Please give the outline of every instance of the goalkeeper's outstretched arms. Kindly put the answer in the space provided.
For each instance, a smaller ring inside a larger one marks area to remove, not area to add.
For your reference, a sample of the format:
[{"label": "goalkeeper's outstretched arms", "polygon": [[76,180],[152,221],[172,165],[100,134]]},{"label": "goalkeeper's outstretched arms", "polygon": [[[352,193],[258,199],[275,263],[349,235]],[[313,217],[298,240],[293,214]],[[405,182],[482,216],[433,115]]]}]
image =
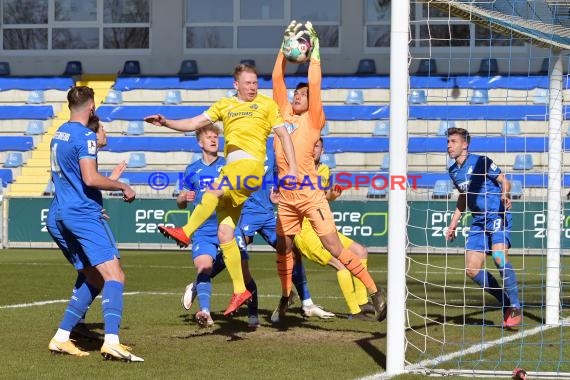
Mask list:
[{"label": "goalkeeper's outstretched arms", "polygon": [[173,120],[168,119],[160,114],[153,114],[155,115],[150,115],[144,118],[145,122],[158,126],[166,127],[173,130],[184,132],[189,132],[194,131],[212,123],[203,113],[192,118],[187,119]]},{"label": "goalkeeper's outstretched arms", "polygon": [[285,30],[283,40],[278,52],[272,75],[273,98],[278,105],[281,112],[283,113],[289,103],[286,85],[284,76],[285,76],[286,65],[287,61],[283,53],[283,47],[289,39],[295,36],[302,25],[293,20]]}]

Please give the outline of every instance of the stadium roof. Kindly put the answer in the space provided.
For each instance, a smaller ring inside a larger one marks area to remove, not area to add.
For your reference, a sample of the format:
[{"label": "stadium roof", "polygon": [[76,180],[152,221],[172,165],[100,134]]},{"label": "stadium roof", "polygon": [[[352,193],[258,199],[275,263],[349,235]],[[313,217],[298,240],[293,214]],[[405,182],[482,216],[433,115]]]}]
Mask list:
[{"label": "stadium roof", "polygon": [[520,38],[531,38],[537,45],[545,47],[553,47],[566,50],[570,48],[570,0],[536,0],[532,1],[522,0],[425,0],[429,4],[449,13],[454,16],[469,20],[483,26],[505,33],[511,32]]}]

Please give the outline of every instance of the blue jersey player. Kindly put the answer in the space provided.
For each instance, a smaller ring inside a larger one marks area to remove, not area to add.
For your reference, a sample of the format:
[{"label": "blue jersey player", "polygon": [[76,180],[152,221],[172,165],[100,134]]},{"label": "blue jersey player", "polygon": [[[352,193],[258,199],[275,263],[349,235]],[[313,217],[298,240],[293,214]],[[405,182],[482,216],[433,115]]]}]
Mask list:
[{"label": "blue jersey player", "polygon": [[70,112],[70,120],[58,128],[51,142],[51,177],[55,187],[55,195],[48,214],[48,231],[78,273],[72,295],[58,329],[48,346],[49,351],[77,356],[86,356],[90,354],[78,348],[70,339],[70,333],[87,311],[89,306],[102,288],[102,307],[105,330],[105,338],[100,353],[107,359],[111,358],[133,362],[145,361],[132,353],[130,347],[120,344],[118,333],[123,311],[123,295],[125,276],[119,261],[120,256],[103,210],[101,190],[122,191],[124,200],[131,203],[135,198],[135,193],[128,185],[102,176],[97,170],[97,134],[86,127],[95,108],[94,91],[85,85],[71,88],[67,95],[68,105]]},{"label": "blue jersey player", "polygon": [[[458,223],[467,206],[471,212],[472,221],[466,244],[466,275],[497,299],[504,306],[503,325],[506,329],[521,325],[522,317],[516,275],[507,255],[510,244],[510,231],[512,224],[511,216],[510,183],[498,167],[487,157],[468,153],[470,138],[468,131],[462,128],[450,128],[447,132],[447,150],[450,158],[456,161],[449,169],[449,174],[455,186],[460,192],[456,208],[446,234],[446,240],[454,240]],[[485,269],[485,254],[490,254],[503,279],[504,286],[500,286],[494,276]]]},{"label": "blue jersey player", "polygon": [[[222,254],[218,254],[220,250],[217,217],[215,212],[196,230],[192,244],[192,256],[197,273],[196,281],[188,285],[181,300],[183,306],[186,310],[190,309],[195,297],[197,297],[201,308],[196,315],[196,320],[201,327],[209,327],[214,324],[211,314],[211,297],[212,289],[211,280],[225,267]],[[189,201],[195,205],[199,204],[204,193],[219,175],[222,168],[226,163],[223,157],[218,156],[219,142],[219,129],[212,124],[198,130],[195,134],[202,151],[202,158],[187,166],[184,175],[183,191],[177,197],[178,208],[186,208]],[[255,329],[259,324],[257,304],[257,289],[256,284],[250,274],[247,259],[242,257],[242,270],[246,287],[252,293],[252,298],[248,303],[248,325]]]}]

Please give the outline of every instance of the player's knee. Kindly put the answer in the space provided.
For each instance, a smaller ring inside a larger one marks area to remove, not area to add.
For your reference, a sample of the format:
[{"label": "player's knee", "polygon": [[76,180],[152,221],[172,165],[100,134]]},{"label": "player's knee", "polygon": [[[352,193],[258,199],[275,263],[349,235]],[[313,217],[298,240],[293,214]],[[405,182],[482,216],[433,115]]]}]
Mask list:
[{"label": "player's knee", "polygon": [[234,230],[233,230],[227,226],[223,226],[221,225],[218,231],[218,238],[221,244],[222,243],[227,243],[234,239]]},{"label": "player's knee", "polygon": [[466,268],[465,271],[466,275],[471,279],[475,278],[476,276],[480,271],[480,269],[470,268]]},{"label": "player's knee", "polygon": [[497,250],[492,252],[492,256],[496,265],[498,269],[504,269],[506,262],[506,258],[505,251],[501,250]]},{"label": "player's knee", "polygon": [[352,251],[361,259],[367,259],[368,255],[368,253],[367,248],[362,245],[357,243],[354,243],[348,248]]}]

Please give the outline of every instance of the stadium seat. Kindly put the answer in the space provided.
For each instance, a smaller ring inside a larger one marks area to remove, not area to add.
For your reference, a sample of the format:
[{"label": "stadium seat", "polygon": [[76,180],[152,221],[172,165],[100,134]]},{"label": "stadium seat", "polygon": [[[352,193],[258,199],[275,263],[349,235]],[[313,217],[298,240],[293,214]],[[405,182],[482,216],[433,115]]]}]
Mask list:
[{"label": "stadium seat", "polygon": [[455,121],[451,120],[441,120],[439,126],[438,133],[437,131],[437,136],[447,136],[447,133],[448,129],[457,127]]},{"label": "stadium seat", "polygon": [[182,102],[182,98],[180,90],[168,90],[164,99],[163,104],[168,105],[177,105],[181,103]]},{"label": "stadium seat", "polygon": [[534,166],[532,156],[531,154],[517,154],[513,165],[513,169],[516,170],[532,170]]},{"label": "stadium seat", "polygon": [[380,167],[380,170],[388,170],[390,165],[390,157],[388,153],[384,154]]},{"label": "stadium seat", "polygon": [[28,122],[25,133],[27,135],[40,135],[44,133],[44,128],[43,121],[39,120],[32,120]]},{"label": "stadium seat", "polygon": [[512,200],[513,199],[521,199],[523,195],[523,189],[522,182],[518,180],[514,180],[512,181],[511,182],[511,188],[510,192]]},{"label": "stadium seat", "polygon": [[291,103],[293,101],[294,97],[294,91],[293,89],[289,89],[288,92],[288,101]]},{"label": "stadium seat", "polygon": [[426,104],[427,102],[427,98],[425,90],[421,90],[416,89],[412,90],[408,97],[408,102],[411,104]]},{"label": "stadium seat", "polygon": [[3,166],[6,168],[17,168],[23,165],[23,156],[22,152],[8,152]]},{"label": "stadium seat", "polygon": [[385,186],[385,185],[384,181],[376,179],[377,180],[374,180],[376,188],[372,187],[374,186],[369,186],[367,191],[366,198],[371,199],[382,199],[386,198],[387,192],[387,186],[383,188],[380,187]]},{"label": "stadium seat", "polygon": [[129,60],[124,63],[124,65],[123,69],[120,74],[123,75],[139,75],[141,74],[140,63],[138,60]]},{"label": "stadium seat", "polygon": [[105,98],[103,103],[108,104],[121,104],[123,101],[121,92],[117,90],[110,90]]},{"label": "stadium seat", "polygon": [[309,61],[308,61],[306,62],[300,64],[299,63],[295,72],[296,75],[308,75]]},{"label": "stadium seat", "polygon": [[226,91],[226,95],[225,96],[229,98],[230,97],[232,97],[236,95],[237,93],[238,92],[234,89],[230,89]]},{"label": "stadium seat", "polygon": [[10,74],[10,66],[8,62],[0,62],[0,76],[9,76]]},{"label": "stadium seat", "polygon": [[64,76],[71,76],[82,75],[82,63],[79,61],[68,61],[66,65],[65,69],[63,73]]},{"label": "stadium seat", "polygon": [[487,104],[489,101],[488,90],[486,89],[474,89],[472,95],[470,99],[470,104]]},{"label": "stadium seat", "polygon": [[202,158],[202,154],[198,152],[195,152],[193,155],[190,163],[193,163],[201,159]]},{"label": "stadium seat", "polygon": [[321,156],[320,161],[322,164],[326,164],[330,169],[334,169],[336,167],[336,163],[335,154],[333,153],[323,153]]},{"label": "stadium seat", "polygon": [[539,69],[538,75],[549,75],[550,61],[550,60],[548,57],[543,59],[540,70]]},{"label": "stadium seat", "polygon": [[384,120],[380,120],[375,123],[372,135],[375,136],[389,136],[389,134],[390,126],[389,121]]},{"label": "stadium seat", "polygon": [[190,76],[197,75],[198,73],[198,68],[196,60],[190,59],[188,60],[183,60],[180,67],[178,74],[180,76]]},{"label": "stadium seat", "polygon": [[142,168],[146,167],[146,157],[144,153],[138,152],[132,152],[134,153],[130,153],[127,163],[127,167],[130,168]]},{"label": "stadium seat", "polygon": [[[115,197],[123,196],[123,192],[121,191],[111,191],[107,194],[110,196]],[[119,178],[118,181],[126,184],[130,186],[130,180],[127,178]]]},{"label": "stadium seat", "polygon": [[533,103],[536,104],[549,104],[549,90],[544,88],[537,88],[533,99]]},{"label": "stadium seat", "polygon": [[26,101],[27,104],[41,104],[45,103],[45,100],[44,91],[40,90],[35,90],[30,92]]},{"label": "stadium seat", "polygon": [[256,64],[254,59],[242,59],[240,62],[240,64],[246,64],[256,67]]},{"label": "stadium seat", "polygon": [[446,180],[440,179],[435,182],[432,193],[432,199],[450,199],[453,193],[453,184],[451,180]]},{"label": "stadium seat", "polygon": [[357,90],[349,90],[348,92],[344,103],[350,105],[360,105],[364,104],[364,98],[363,91],[359,89]]},{"label": "stadium seat", "polygon": [[134,121],[129,121],[125,134],[131,136],[139,136],[144,134],[144,123],[145,122],[136,120]]},{"label": "stadium seat", "polygon": [[376,68],[374,59],[361,59],[359,62],[358,67],[356,73],[358,75],[375,75],[376,73]]},{"label": "stadium seat", "polygon": [[421,59],[419,63],[418,68],[416,72],[416,75],[420,76],[424,76],[433,75],[437,73],[437,67],[436,62],[434,58],[429,58],[431,59]]},{"label": "stadium seat", "polygon": [[483,76],[493,76],[498,75],[499,71],[498,67],[498,63],[497,59],[493,58],[485,58],[487,59],[482,59],[480,65],[478,73],[478,75]]},{"label": "stadium seat", "polygon": [[52,180],[50,179],[46,187],[43,192],[43,196],[53,196],[55,192],[55,186]]},{"label": "stadium seat", "polygon": [[503,126],[502,135],[507,136],[516,136],[521,135],[521,129],[520,122],[518,121],[505,121]]},{"label": "stadium seat", "polygon": [[330,131],[329,129],[329,125],[328,121],[325,121],[325,124],[321,131],[321,136],[325,136],[329,135]]}]

